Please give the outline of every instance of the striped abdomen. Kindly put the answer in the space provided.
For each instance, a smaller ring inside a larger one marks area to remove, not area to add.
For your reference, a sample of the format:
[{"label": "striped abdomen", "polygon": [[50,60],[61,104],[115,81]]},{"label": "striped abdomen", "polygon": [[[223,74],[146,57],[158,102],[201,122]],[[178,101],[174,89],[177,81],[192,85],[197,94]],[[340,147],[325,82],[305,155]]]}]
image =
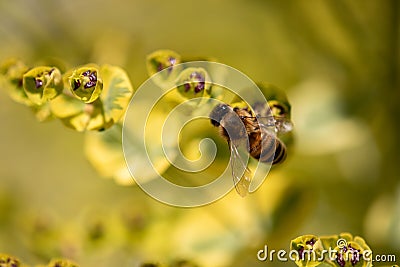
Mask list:
[{"label": "striped abdomen", "polygon": [[276,164],[284,161],[286,157],[286,148],[282,141],[274,135],[265,131],[261,137],[261,131],[258,131],[250,133],[249,138],[249,152],[252,157],[260,161],[260,162]]}]

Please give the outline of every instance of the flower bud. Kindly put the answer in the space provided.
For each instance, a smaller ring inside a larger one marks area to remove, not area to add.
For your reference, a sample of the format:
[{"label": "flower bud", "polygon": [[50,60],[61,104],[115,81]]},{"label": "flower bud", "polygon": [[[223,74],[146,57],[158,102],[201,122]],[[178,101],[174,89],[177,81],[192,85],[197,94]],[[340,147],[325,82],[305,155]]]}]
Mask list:
[{"label": "flower bud", "polygon": [[15,86],[22,85],[22,77],[24,73],[28,71],[29,68],[21,61],[11,58],[13,59],[9,59],[1,64],[0,69],[0,75],[4,76],[5,77]]},{"label": "flower bud", "polygon": [[29,100],[24,90],[23,85],[23,75],[27,72],[29,68],[22,61],[15,59],[9,59],[1,64],[0,69],[0,86],[8,91],[8,93],[13,100],[19,103],[24,104],[31,107],[33,103]]},{"label": "flower bud", "polygon": [[97,67],[91,66],[84,66],[77,69],[72,72],[71,76],[68,77],[68,80],[72,94],[76,97],[81,100],[85,103],[91,103],[95,101],[99,97],[101,93],[103,88],[103,84],[102,80],[99,76],[99,72]]},{"label": "flower bud", "polygon": [[147,69],[149,76],[151,76],[158,72],[159,72],[167,68],[170,68],[167,73],[167,75],[172,73],[173,67],[174,66],[180,63],[181,63],[181,58],[179,54],[171,50],[158,50],[148,55],[146,61]]},{"label": "flower bud", "polygon": [[[180,55],[173,51],[169,50],[157,50],[147,56],[146,63],[148,75],[151,76],[152,81],[159,87],[165,89],[169,89],[173,87],[177,76],[179,73],[179,69],[176,65],[181,63],[181,59]],[[153,75],[157,73],[157,75]]]},{"label": "flower bud", "polygon": [[79,266],[75,263],[68,260],[62,259],[54,259],[46,266],[49,267],[77,267]]},{"label": "flower bud", "polygon": [[23,75],[23,85],[25,92],[28,97],[34,104],[39,105],[43,105],[43,104],[59,95],[63,91],[63,86],[62,77],[60,71],[54,67],[42,66],[40,67],[36,67],[30,70]]},{"label": "flower bud", "polygon": [[320,237],[325,248],[334,248],[335,253],[330,260],[337,266],[341,267],[350,266],[359,266],[363,267],[372,266],[372,251],[366,243],[364,239],[358,236],[353,237],[350,233],[340,233],[342,234],[331,236],[324,236]]},{"label": "flower bud", "polygon": [[19,267],[20,265],[20,261],[17,259],[13,257],[6,254],[0,254],[0,266],[3,267]]},{"label": "flower bud", "polygon": [[66,83],[70,85],[71,93],[67,91],[59,97],[50,102],[51,110],[55,117],[59,118],[65,125],[78,131],[95,130],[102,131],[109,128],[120,120],[128,106],[134,91],[127,73],[122,69],[118,67],[109,65],[104,65],[99,68],[89,66],[85,66],[69,72],[64,77]]},{"label": "flower bud", "polygon": [[210,92],[211,88],[210,79],[208,74],[206,70],[202,68],[195,68],[191,67],[186,69],[181,72],[178,78],[177,83],[177,87],[178,91],[184,98],[189,99],[199,97],[209,97]]},{"label": "flower bud", "polygon": [[321,254],[323,249],[320,239],[316,236],[312,235],[303,235],[292,240],[290,245],[291,251],[297,251],[295,261],[296,265],[300,267],[307,266],[313,267],[318,266],[322,262],[318,259],[322,258]]}]

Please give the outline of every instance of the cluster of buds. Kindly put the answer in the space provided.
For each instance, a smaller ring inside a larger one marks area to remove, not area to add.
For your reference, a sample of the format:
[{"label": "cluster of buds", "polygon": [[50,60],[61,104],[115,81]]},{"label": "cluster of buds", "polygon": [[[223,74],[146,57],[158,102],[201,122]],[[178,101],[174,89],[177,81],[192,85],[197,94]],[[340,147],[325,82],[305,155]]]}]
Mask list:
[{"label": "cluster of buds", "polygon": [[368,267],[372,266],[372,252],[364,239],[358,236],[353,237],[350,233],[343,233],[339,235],[325,236],[304,235],[292,240],[290,245],[291,251],[297,251],[298,257],[294,262],[300,267],[311,267],[322,266],[353,267],[353,266]]},{"label": "cluster of buds", "polygon": [[78,131],[95,130],[104,130],[112,126],[120,120],[129,103],[134,91],[126,72],[119,67],[107,65],[99,66],[92,64],[87,65],[76,68],[63,73],[56,67],[52,66],[41,66],[30,68],[18,60],[12,59],[3,63],[0,67],[0,85],[6,89],[13,100],[23,104],[31,108],[40,122],[52,118],[58,118],[68,127]]},{"label": "cluster of buds", "polygon": [[[0,254],[0,267],[27,267],[27,265],[21,263],[20,260],[12,256],[5,254]],[[39,265],[42,267],[78,267],[80,266],[70,260],[62,259],[53,259],[46,265]]]},{"label": "cluster of buds", "polygon": [[4,254],[0,254],[0,267],[17,267],[21,266],[20,261],[16,258],[12,256]]},{"label": "cluster of buds", "polygon": [[51,261],[50,262],[46,267],[78,267],[80,266],[70,260],[62,259],[55,259]]},{"label": "cluster of buds", "polygon": [[202,67],[196,67],[188,62],[183,61],[178,53],[170,50],[158,50],[147,56],[147,68],[151,81],[164,91],[172,92],[167,97],[168,101],[173,104],[179,104],[188,100],[196,99],[196,100],[186,102],[186,106],[190,109],[198,108],[197,107],[211,97],[211,79],[210,75],[206,69]]}]

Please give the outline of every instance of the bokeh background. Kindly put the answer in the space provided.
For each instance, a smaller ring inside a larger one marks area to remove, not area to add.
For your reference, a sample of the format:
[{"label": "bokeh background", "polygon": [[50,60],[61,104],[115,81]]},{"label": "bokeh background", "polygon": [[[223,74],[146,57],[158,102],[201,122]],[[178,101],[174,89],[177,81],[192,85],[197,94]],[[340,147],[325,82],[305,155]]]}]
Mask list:
[{"label": "bokeh background", "polygon": [[[108,1],[15,0],[0,2],[0,60],[16,56],[30,65],[60,61],[67,67],[91,62],[115,64],[126,69],[135,89],[147,78],[145,56],[158,48],[168,48],[188,57],[211,57],[242,71],[255,81],[272,83],[285,90],[292,106],[292,118],[295,125],[295,144],[290,150],[287,162],[273,170],[257,192],[242,200],[234,191],[215,203],[196,209],[175,208],[158,203],[135,186],[124,186],[112,179],[104,179],[89,162],[85,154],[85,135],[66,128],[58,120],[39,124],[29,109],[12,101],[4,90],[0,90],[1,151],[0,174],[0,251],[15,255],[28,264],[46,263],[52,257],[72,258],[82,266],[137,266],[145,261],[166,263],[184,258],[203,266],[261,266],[267,263],[257,261],[256,253],[266,245],[271,249],[288,249],[291,239],[304,234],[326,235],[347,232],[363,237],[376,254],[396,254],[400,260],[400,181],[399,132],[400,101],[399,70],[400,3],[396,1],[279,1],[245,0],[163,1],[159,0],[139,1],[116,0]],[[276,260],[267,264],[295,266],[292,262],[281,263]]]}]

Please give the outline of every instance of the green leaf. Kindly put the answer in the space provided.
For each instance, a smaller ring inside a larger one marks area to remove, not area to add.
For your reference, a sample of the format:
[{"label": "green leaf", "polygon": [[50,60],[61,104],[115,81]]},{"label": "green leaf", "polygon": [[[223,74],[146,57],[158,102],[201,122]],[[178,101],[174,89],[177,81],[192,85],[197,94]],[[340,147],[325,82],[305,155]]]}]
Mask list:
[{"label": "green leaf", "polygon": [[103,130],[111,126],[104,118],[103,111],[103,107],[101,102],[99,99],[92,103],[86,104],[80,100],[72,96],[67,94],[63,94],[58,97],[50,102],[51,110],[52,114],[59,119],[68,127],[80,132],[88,130]]},{"label": "green leaf", "polygon": [[85,141],[84,148],[86,157],[95,169],[102,177],[113,178],[120,184],[125,185],[130,185],[135,182],[132,178],[126,165],[122,149],[122,124],[118,124],[107,131],[101,132],[87,132],[85,135]]},{"label": "green leaf", "polygon": [[62,92],[63,88],[63,83],[61,74],[59,70],[54,67],[43,66],[39,67],[36,67],[30,70],[23,75],[23,86],[26,94],[31,101],[36,105],[42,105],[57,96]]},{"label": "green leaf", "polygon": [[38,106],[36,105],[32,105],[31,108],[34,113],[36,118],[39,122],[43,122],[48,121],[54,118],[53,114],[52,114],[49,102],[47,102],[42,105]]},{"label": "green leaf", "polygon": [[84,102],[80,101],[72,96],[68,93],[64,93],[50,102],[51,108],[52,111],[55,116],[59,118],[65,118],[75,116],[85,111],[86,104]]},{"label": "green leaf", "polygon": [[129,104],[134,91],[129,78],[127,74],[124,70],[119,67],[108,65],[103,65],[100,69],[100,73],[102,77],[104,86],[103,91],[100,97],[103,104],[105,120],[109,123],[113,124],[119,121],[125,112]]}]

